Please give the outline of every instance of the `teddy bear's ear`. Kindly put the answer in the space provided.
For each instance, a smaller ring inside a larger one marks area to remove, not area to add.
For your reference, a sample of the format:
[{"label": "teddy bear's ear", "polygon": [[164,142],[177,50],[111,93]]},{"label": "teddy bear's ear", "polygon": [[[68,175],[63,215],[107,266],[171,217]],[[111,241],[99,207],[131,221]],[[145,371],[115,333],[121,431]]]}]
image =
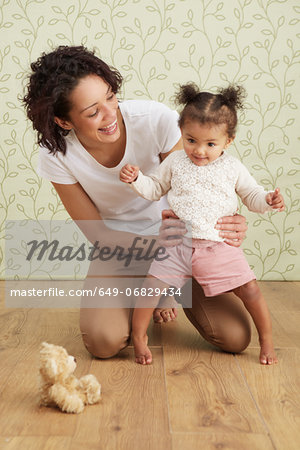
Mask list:
[{"label": "teddy bear's ear", "polygon": [[47,351],[50,347],[50,343],[49,345],[47,342],[42,342],[40,346],[40,351],[46,350],[47,348]]},{"label": "teddy bear's ear", "polygon": [[52,375],[56,376],[58,371],[57,364],[55,360],[54,359],[50,359],[50,361],[49,361],[52,374]]}]

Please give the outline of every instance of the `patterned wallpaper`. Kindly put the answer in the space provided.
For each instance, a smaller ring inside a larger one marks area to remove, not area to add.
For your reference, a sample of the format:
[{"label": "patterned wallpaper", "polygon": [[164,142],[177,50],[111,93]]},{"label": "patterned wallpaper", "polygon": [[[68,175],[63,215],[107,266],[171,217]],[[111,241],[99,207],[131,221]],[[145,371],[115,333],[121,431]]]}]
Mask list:
[{"label": "patterned wallpaper", "polygon": [[[1,247],[0,260],[3,260],[4,243],[9,234],[4,221],[13,219],[58,220],[68,217],[49,182],[39,178],[35,171],[38,151],[31,125],[26,119],[18,97],[22,96],[30,62],[36,59],[42,51],[47,51],[61,44],[83,44],[89,48],[95,48],[97,55],[118,68],[124,77],[122,98],[154,99],[174,108],[173,96],[178,84],[192,80],[204,89],[213,91],[220,85],[225,86],[228,81],[242,83],[248,91],[246,109],[240,114],[238,133],[230,151],[240,159],[265,189],[272,189],[278,185],[285,197],[287,207],[285,212],[260,215],[248,212],[244,205],[240,212],[247,217],[249,229],[243,248],[259,279],[282,280],[299,279],[300,223],[299,205],[300,173],[299,136],[299,66],[300,8],[298,0],[160,0],[1,0],[0,10],[1,41],[0,46],[0,90],[1,102],[0,125],[0,233]],[[0,276],[4,277],[4,269],[14,265],[13,257],[2,262]]]}]

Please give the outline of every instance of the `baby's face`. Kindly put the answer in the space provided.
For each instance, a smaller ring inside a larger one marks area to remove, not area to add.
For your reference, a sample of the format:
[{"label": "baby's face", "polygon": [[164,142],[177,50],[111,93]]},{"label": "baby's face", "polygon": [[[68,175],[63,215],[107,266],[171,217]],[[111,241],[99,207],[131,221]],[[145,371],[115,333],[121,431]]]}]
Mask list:
[{"label": "baby's face", "polygon": [[186,153],[192,162],[198,166],[205,166],[218,158],[229,145],[230,145],[234,138],[229,138],[227,134],[226,125],[224,124],[219,125],[209,124],[202,124],[197,121],[192,121],[186,120],[181,130],[183,139],[183,146]]}]

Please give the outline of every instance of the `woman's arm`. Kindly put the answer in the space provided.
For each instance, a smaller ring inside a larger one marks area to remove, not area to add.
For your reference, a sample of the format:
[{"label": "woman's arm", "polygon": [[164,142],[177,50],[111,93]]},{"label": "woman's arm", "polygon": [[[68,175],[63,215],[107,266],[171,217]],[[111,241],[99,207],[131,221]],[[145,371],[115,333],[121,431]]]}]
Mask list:
[{"label": "woman's arm", "polygon": [[71,184],[60,184],[52,182],[52,186],[53,185],[70,217],[75,221],[79,220],[101,220],[101,217],[97,209],[94,204],[90,198],[79,183]]},{"label": "woman's arm", "polygon": [[108,243],[110,248],[114,248],[117,246],[121,246],[126,249],[131,247],[137,234],[123,231],[116,231],[111,229],[106,226],[98,210],[88,195],[79,183],[71,184],[60,184],[52,182],[52,183],[64,206],[70,216],[93,245],[98,240],[101,244]]}]

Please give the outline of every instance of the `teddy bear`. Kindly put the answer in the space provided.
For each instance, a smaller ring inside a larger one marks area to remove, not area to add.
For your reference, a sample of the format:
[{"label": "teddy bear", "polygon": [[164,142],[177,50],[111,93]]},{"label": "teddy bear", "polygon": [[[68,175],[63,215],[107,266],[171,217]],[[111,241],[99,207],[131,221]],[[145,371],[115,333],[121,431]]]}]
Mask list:
[{"label": "teddy bear", "polygon": [[101,394],[101,386],[94,375],[89,374],[84,376],[79,379],[75,377],[73,373],[76,367],[76,359],[67,353],[66,349],[60,346],[55,345],[43,342],[40,348],[40,383],[41,405],[50,406],[57,406],[63,411],[69,413],[78,413],[82,412],[86,404],[93,404],[99,401]]}]

